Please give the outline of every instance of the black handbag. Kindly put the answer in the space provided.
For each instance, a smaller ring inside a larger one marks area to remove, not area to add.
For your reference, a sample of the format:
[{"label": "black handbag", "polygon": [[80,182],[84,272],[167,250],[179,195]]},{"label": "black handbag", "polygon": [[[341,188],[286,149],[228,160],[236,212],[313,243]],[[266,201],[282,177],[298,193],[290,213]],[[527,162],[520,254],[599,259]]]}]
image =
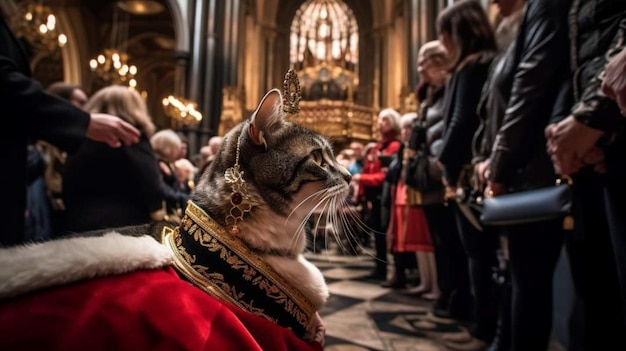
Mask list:
[{"label": "black handbag", "polygon": [[567,178],[565,182],[561,179],[557,180],[556,186],[537,189],[487,198],[483,199],[481,220],[484,225],[490,225],[497,226],[523,224],[536,222],[560,218],[563,218],[563,223],[564,229],[569,230],[573,229],[573,219],[570,214],[572,203],[572,196],[571,179]]}]

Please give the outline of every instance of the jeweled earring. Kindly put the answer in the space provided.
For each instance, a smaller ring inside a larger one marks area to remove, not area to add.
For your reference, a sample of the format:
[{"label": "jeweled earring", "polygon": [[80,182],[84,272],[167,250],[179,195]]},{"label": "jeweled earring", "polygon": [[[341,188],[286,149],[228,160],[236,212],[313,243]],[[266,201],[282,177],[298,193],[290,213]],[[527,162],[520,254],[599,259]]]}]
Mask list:
[{"label": "jeweled earring", "polygon": [[240,170],[239,160],[240,152],[240,145],[244,133],[242,132],[237,140],[236,151],[236,159],[234,165],[225,171],[225,182],[231,186],[231,194],[230,201],[232,206],[226,218],[226,224],[231,225],[230,234],[236,235],[240,233],[239,222],[244,220],[244,214],[250,212],[253,206],[249,202],[249,197],[247,193],[247,188],[245,180],[243,178],[244,172]]}]

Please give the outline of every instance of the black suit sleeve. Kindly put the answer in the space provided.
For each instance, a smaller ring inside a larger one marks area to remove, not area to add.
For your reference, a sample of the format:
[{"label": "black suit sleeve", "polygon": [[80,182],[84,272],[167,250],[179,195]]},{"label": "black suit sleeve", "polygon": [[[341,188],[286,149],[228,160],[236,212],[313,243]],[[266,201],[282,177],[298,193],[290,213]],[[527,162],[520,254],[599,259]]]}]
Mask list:
[{"label": "black suit sleeve", "polygon": [[53,96],[45,92],[41,85],[19,71],[13,61],[6,57],[0,55],[0,105],[5,111],[9,111],[10,120],[4,122],[9,131],[17,132],[25,129],[29,137],[33,139],[43,139],[65,151],[72,152],[78,148],[84,139],[90,118],[89,114],[75,107],[68,102]]}]

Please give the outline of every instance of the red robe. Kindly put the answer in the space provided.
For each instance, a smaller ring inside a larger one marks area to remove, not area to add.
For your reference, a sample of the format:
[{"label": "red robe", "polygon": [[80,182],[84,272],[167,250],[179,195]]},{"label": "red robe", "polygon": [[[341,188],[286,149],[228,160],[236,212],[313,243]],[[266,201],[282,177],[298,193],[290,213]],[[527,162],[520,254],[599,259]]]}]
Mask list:
[{"label": "red robe", "polygon": [[[91,351],[188,350],[273,350],[323,350],[319,343],[308,343],[299,338],[292,332],[268,320],[216,299],[179,277],[171,266],[166,265],[155,269],[142,269],[123,274],[109,275],[100,278],[84,279],[57,286],[36,290],[12,297],[0,297],[0,350],[87,350]],[[0,276],[7,273],[8,269],[0,267]]]}]

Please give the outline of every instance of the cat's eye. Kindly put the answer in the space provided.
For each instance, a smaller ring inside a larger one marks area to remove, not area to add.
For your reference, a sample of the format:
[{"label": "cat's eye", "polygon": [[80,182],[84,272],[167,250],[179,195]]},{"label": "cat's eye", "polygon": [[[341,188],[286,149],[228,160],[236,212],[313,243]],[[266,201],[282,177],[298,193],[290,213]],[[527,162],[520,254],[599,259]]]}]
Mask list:
[{"label": "cat's eye", "polygon": [[324,166],[325,162],[322,150],[313,150],[315,151],[311,152],[310,157],[316,164],[320,166]]}]

